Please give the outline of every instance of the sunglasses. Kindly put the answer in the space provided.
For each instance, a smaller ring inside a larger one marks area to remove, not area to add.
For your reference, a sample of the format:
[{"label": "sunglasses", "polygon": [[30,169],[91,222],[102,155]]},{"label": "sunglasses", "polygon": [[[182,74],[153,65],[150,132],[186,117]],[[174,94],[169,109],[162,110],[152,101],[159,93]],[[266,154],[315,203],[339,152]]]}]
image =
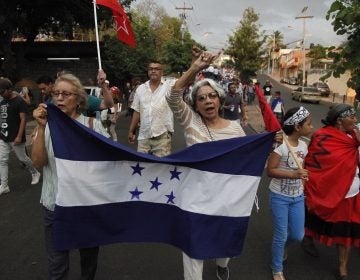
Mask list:
[{"label": "sunglasses", "polygon": [[196,100],[200,102],[205,102],[208,97],[211,100],[213,100],[219,97],[218,93],[216,92],[209,92],[211,93],[205,94],[196,95]]}]

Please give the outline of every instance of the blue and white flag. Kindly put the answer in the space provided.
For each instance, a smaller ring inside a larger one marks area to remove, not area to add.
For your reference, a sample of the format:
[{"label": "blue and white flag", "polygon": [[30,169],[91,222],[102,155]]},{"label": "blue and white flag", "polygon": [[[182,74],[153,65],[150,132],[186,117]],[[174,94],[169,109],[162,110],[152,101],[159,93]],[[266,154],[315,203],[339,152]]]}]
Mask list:
[{"label": "blue and white flag", "polygon": [[257,189],[274,137],[273,132],[194,145],[182,151],[163,158],[135,152],[131,149],[107,139],[70,118],[53,106],[48,106],[49,125],[55,155],[58,178],[58,192],[56,200],[54,228],[54,247],[59,250],[89,247],[120,242],[156,242],[169,244],[177,247],[193,258],[202,259],[237,256],[241,254],[249,220]]}]

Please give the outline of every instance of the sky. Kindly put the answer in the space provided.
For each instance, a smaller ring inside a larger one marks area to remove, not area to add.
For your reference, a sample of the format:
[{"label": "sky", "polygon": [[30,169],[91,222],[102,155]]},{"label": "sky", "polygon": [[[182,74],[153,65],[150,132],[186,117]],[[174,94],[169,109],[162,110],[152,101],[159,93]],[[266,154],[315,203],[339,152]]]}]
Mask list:
[{"label": "sky", "polygon": [[[334,33],[331,22],[326,20],[325,16],[330,7],[332,0],[152,0],[163,7],[170,16],[177,17],[182,10],[177,10],[176,7],[191,7],[194,9],[186,11],[187,23],[188,30],[196,41],[203,44],[210,50],[216,51],[226,47],[229,35],[237,28],[246,8],[251,7],[258,13],[260,18],[258,22],[261,26],[261,30],[270,35],[277,30],[281,32],[284,37],[284,43],[289,43],[302,39],[303,33],[303,19],[295,19],[296,16],[305,15],[301,13],[303,7],[308,6],[306,15],[315,17],[306,20],[306,46],[308,47],[310,43],[319,44],[324,46],[339,45],[347,39]],[[289,48],[297,47],[295,43],[288,45]],[[140,2],[150,0],[137,0],[135,4]]]}]

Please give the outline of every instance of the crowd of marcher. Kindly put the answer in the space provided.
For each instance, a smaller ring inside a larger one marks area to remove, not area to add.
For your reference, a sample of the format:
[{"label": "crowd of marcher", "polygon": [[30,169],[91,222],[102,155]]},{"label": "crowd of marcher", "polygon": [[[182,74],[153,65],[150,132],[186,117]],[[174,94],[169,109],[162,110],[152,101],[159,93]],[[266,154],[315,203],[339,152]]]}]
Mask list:
[{"label": "crowd of marcher", "polygon": [[[131,144],[137,143],[137,151],[161,157],[171,154],[171,144],[174,131],[174,117],[183,126],[186,145],[245,136],[244,128],[249,121],[245,105],[255,102],[255,86],[253,81],[241,82],[237,79],[219,79],[219,73],[208,69],[219,55],[193,48],[191,65],[179,79],[163,80],[163,64],[153,60],[148,66],[148,80],[144,83],[127,84],[123,93],[115,86],[110,87],[103,70],[99,70],[97,79],[99,90],[96,96],[86,94],[83,86],[77,77],[67,72],[59,73],[55,81],[50,76],[42,76],[37,81],[41,96],[41,104],[32,112],[37,125],[31,135],[32,143],[31,159],[27,154],[25,144],[25,127],[27,106],[30,102],[29,91],[24,88],[19,94],[15,92],[11,81],[6,78],[0,78],[1,114],[0,149],[0,195],[10,192],[8,181],[8,168],[9,154],[12,149],[20,161],[24,163],[32,175],[31,185],[40,181],[40,172],[35,168],[42,169],[42,189],[40,201],[43,207],[44,215],[45,245],[48,257],[49,279],[66,279],[69,271],[69,251],[55,251],[52,246],[52,230],[57,183],[56,164],[47,119],[47,105],[53,103],[70,118],[117,142],[115,125],[123,107],[129,107],[126,116],[131,117],[127,140]],[[338,251],[338,266],[336,278],[347,279],[347,265],[351,246],[360,247],[359,142],[360,138],[355,111],[351,106],[340,104],[330,109],[324,120],[324,127],[314,132],[309,146],[300,138],[312,133],[312,118],[308,110],[303,106],[286,110],[279,91],[272,95],[272,84],[267,80],[263,87],[264,93],[277,119],[282,126],[282,133],[277,133],[274,140],[277,144],[269,156],[267,167],[268,176],[272,178],[269,188],[269,200],[274,229],[272,245],[271,269],[275,280],[284,280],[284,263],[288,257],[287,248],[294,242],[301,242],[304,249],[312,255],[316,255],[315,239],[326,245],[336,244]],[[79,248],[82,279],[95,279],[99,247]],[[202,280],[203,260],[194,259],[183,253],[184,280]],[[220,280],[230,279],[229,258],[216,259],[216,277]]]}]

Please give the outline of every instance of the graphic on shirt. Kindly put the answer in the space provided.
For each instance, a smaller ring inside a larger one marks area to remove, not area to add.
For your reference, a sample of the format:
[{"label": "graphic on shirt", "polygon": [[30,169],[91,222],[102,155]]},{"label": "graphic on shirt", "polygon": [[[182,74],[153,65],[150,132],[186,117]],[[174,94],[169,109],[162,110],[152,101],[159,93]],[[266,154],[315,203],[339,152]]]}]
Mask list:
[{"label": "graphic on shirt", "polygon": [[0,132],[3,136],[7,137],[8,135],[8,129],[7,131],[8,126],[7,119],[8,117],[7,106],[8,108],[7,103],[6,105],[2,105],[0,108],[1,120],[1,128]]}]

